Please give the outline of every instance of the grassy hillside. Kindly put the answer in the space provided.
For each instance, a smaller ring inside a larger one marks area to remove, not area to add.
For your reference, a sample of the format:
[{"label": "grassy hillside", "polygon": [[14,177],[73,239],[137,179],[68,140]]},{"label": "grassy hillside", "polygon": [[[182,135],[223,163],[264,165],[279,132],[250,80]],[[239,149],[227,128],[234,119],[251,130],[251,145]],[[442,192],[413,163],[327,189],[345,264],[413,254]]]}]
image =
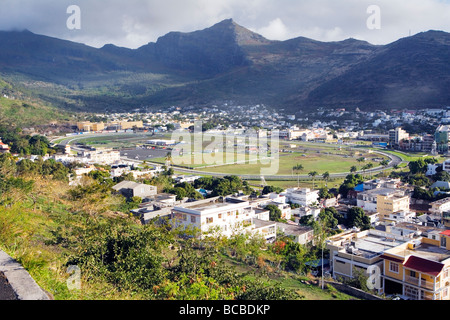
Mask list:
[{"label": "grassy hillside", "polygon": [[[69,187],[66,181],[60,181],[47,174],[20,174],[7,154],[0,157],[0,248],[22,264],[41,287],[58,300],[96,300],[149,299],[154,300],[177,299],[221,300],[236,299],[248,300],[309,299],[339,300],[352,298],[328,288],[322,292],[315,280],[284,269],[294,259],[293,252],[300,261],[316,258],[316,253],[294,245],[285,246],[290,254],[278,252],[256,239],[237,238],[202,241],[201,245],[197,240],[180,237],[178,230],[172,230],[167,226],[142,225],[127,214],[129,208],[123,197],[110,192],[110,183],[85,178],[79,187]],[[71,275],[66,272],[71,264],[79,267],[81,287],[75,290],[69,286]]]},{"label": "grassy hillside", "polygon": [[0,78],[0,124],[1,124],[13,127],[31,127],[47,125],[53,122],[59,123],[69,121],[71,117],[70,113],[61,109],[56,108],[40,99],[31,95],[25,90],[18,89],[6,81]]}]

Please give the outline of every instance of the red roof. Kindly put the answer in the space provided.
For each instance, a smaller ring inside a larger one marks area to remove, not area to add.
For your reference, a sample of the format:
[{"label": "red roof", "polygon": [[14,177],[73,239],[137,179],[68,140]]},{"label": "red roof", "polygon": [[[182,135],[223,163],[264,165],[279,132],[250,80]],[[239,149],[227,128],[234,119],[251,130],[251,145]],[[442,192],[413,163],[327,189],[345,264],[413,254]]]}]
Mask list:
[{"label": "red roof", "polygon": [[444,264],[437,262],[425,259],[413,255],[409,257],[409,258],[404,265],[406,268],[415,270],[416,271],[428,274],[433,276],[436,277],[441,273],[444,266]]},{"label": "red roof", "polygon": [[447,230],[440,233],[440,234],[448,236],[450,236],[450,230]]}]

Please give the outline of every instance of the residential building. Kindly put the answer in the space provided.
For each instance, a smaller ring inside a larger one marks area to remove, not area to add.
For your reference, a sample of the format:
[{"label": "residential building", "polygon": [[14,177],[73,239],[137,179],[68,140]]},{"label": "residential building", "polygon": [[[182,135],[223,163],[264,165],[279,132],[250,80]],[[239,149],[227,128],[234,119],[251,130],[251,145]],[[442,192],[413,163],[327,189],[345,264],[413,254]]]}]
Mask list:
[{"label": "residential building", "polygon": [[92,149],[94,150],[84,151],[79,154],[79,156],[84,157],[88,163],[99,164],[103,164],[110,165],[121,161],[120,151],[117,151],[109,149]]},{"label": "residential building", "polygon": [[354,277],[356,271],[362,271],[369,274],[375,269],[379,270],[382,268],[383,260],[380,256],[387,250],[396,247],[411,239],[402,236],[390,234],[386,232],[371,229],[362,232],[351,230],[326,239],[326,246],[330,251],[330,266],[332,270],[332,277],[336,279],[350,279]]},{"label": "residential building", "polygon": [[293,223],[283,223],[277,222],[276,225],[278,230],[291,238],[295,242],[304,245],[314,242],[314,231],[312,227],[303,226]]},{"label": "residential building", "polygon": [[[385,211],[381,212],[377,208],[378,196],[388,197],[395,195],[397,195],[401,197],[405,196],[405,191],[400,189],[384,188],[374,188],[357,194],[357,206],[367,211],[378,212],[381,214],[388,213],[387,211],[391,209],[388,206],[388,204],[382,205]],[[381,197],[380,200],[385,200]],[[394,212],[393,210],[389,212]],[[398,209],[397,211],[402,209]]]},{"label": "residential building", "polygon": [[450,159],[448,159],[444,161],[442,165],[442,167],[443,171],[450,172]]},{"label": "residential building", "polygon": [[393,193],[389,194],[377,194],[377,211],[380,215],[380,219],[397,219],[397,216],[401,216],[408,220],[412,216],[410,213],[410,195],[403,195],[400,193]]},{"label": "residential building", "polygon": [[265,221],[261,219],[261,215],[251,207],[249,201],[228,197],[216,197],[210,199],[202,200],[184,204],[180,206],[176,206],[172,209],[171,220],[176,227],[181,226],[185,228],[191,228],[199,230],[203,238],[207,233],[211,233],[217,232],[224,236],[229,237],[235,234],[243,233],[247,232],[253,234],[257,233],[263,235],[266,240],[270,241],[276,239],[276,226],[275,222]]},{"label": "residential building", "polygon": [[449,148],[449,129],[450,127],[447,125],[441,125],[436,129],[435,134],[435,140],[437,148],[438,153],[444,154],[448,152]]},{"label": "residential building", "polygon": [[430,203],[431,207],[429,210],[430,213],[436,215],[440,217],[441,222],[445,227],[450,228],[450,197],[448,197],[443,199]]},{"label": "residential building", "polygon": [[108,127],[111,127],[117,130],[126,130],[136,128],[144,128],[143,121],[114,121],[110,123],[109,122]]},{"label": "residential building", "polygon": [[312,190],[309,188],[291,188],[286,190],[287,191],[281,194],[286,197],[286,201],[294,204],[298,204],[302,206],[310,206],[314,204],[318,204],[319,196],[319,190]]},{"label": "residential building", "polygon": [[397,148],[402,140],[406,140],[409,139],[409,134],[404,130],[400,127],[398,127],[398,128],[390,130],[389,133],[389,145],[393,148]]},{"label": "residential building", "polygon": [[85,121],[83,122],[79,122],[77,123],[77,127],[79,131],[83,131],[88,132],[92,131],[96,132],[99,131],[103,131],[105,128],[105,124],[102,122],[96,123],[92,123],[89,121]]},{"label": "residential building", "polygon": [[301,218],[305,216],[311,216],[316,220],[317,220],[322,208],[316,207],[306,206],[302,206],[302,207],[294,209],[291,211],[292,217],[293,215],[295,219],[295,223],[299,223]]},{"label": "residential building", "polygon": [[450,197],[446,197],[448,198],[441,199],[430,203],[431,207],[429,210],[430,213],[434,214],[441,215],[445,212],[450,212]]},{"label": "residential building", "polygon": [[450,279],[449,275],[450,265],[450,230],[439,232],[439,234],[431,233],[426,236],[402,244],[391,249],[385,251],[381,257],[383,262],[380,293],[388,294],[401,294],[413,300],[449,300]]},{"label": "residential building", "polygon": [[365,181],[363,183],[363,189],[364,191],[382,188],[387,188],[394,189],[398,188],[401,184],[401,180],[399,179],[383,178],[385,179],[376,179]]},{"label": "residential building", "polygon": [[128,198],[137,197],[144,198],[156,195],[157,193],[157,187],[155,186],[125,180],[112,187],[113,189]]}]

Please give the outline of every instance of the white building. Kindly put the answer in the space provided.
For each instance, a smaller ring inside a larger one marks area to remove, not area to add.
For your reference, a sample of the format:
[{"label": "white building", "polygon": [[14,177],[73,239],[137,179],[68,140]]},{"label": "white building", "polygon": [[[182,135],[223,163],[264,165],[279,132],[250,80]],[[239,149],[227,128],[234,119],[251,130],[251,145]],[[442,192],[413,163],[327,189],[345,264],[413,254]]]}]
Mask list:
[{"label": "white building", "polygon": [[431,207],[429,210],[431,214],[441,215],[445,212],[449,212],[450,210],[450,197],[449,197],[430,203]]},{"label": "white building", "polygon": [[171,219],[175,227],[181,226],[187,229],[197,229],[202,233],[202,237],[209,233],[219,233],[224,236],[229,237],[233,235],[247,232],[252,234],[259,233],[267,240],[274,240],[276,237],[276,224],[272,222],[261,220],[261,216],[251,207],[248,201],[231,198],[216,197],[214,198],[187,203],[181,206],[177,206],[172,209]]},{"label": "white building", "polygon": [[359,193],[357,196],[357,206],[365,210],[366,211],[377,212],[377,201],[378,195],[388,196],[394,194],[399,194],[404,195],[404,191],[388,188],[375,188]]},{"label": "white building", "polygon": [[312,190],[308,188],[291,188],[286,190],[287,191],[281,194],[286,197],[286,201],[291,203],[298,204],[302,206],[310,206],[314,204],[318,204],[319,196],[319,190]]},{"label": "white building", "polygon": [[103,164],[108,165],[120,162],[121,159],[119,150],[117,151],[106,149],[98,149],[96,150],[84,151],[81,153],[81,157],[86,159],[81,160],[80,158],[80,161],[85,161],[89,163],[95,164]]}]

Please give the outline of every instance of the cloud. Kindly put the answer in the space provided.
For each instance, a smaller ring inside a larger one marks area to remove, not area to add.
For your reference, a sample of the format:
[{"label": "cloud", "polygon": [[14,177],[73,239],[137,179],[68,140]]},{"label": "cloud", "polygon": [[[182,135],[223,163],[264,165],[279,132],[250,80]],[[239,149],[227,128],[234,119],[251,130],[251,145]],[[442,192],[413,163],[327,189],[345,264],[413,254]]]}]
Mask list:
[{"label": "cloud", "polygon": [[280,18],[276,18],[275,20],[270,21],[269,25],[265,27],[259,29],[255,31],[268,39],[273,40],[286,40],[292,37],[288,29]]},{"label": "cloud", "polygon": [[[304,36],[323,41],[336,41],[352,37],[378,44],[388,43],[408,35],[410,30],[413,34],[432,29],[450,32],[450,1],[446,0],[310,0],[185,0],[107,0],[2,0],[0,11],[0,30],[21,29],[28,29],[33,32],[84,43],[98,47],[108,43],[134,48],[156,40],[170,31],[189,32],[206,28],[224,19],[232,18],[241,25],[257,32],[270,39],[283,40],[300,36]],[[68,30],[65,23],[69,16],[65,10],[71,5],[78,5],[81,9],[82,30]],[[371,5],[378,5],[381,10],[382,25],[380,30],[368,30],[366,22],[368,18],[367,9]]]}]

